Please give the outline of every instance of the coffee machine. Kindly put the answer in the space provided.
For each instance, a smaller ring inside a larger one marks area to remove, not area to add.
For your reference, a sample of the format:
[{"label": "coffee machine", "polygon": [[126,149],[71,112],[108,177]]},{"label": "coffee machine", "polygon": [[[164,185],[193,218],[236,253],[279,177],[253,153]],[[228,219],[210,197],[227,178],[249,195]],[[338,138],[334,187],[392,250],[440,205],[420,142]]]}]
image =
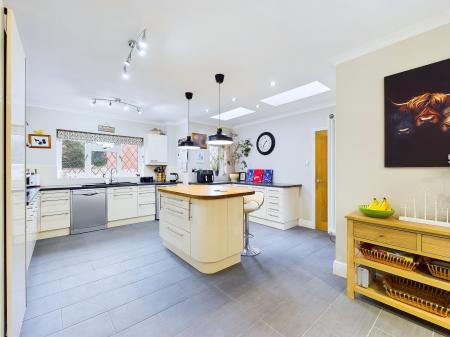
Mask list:
[{"label": "coffee machine", "polygon": [[214,180],[214,174],[212,170],[197,170],[197,183],[212,183]]}]

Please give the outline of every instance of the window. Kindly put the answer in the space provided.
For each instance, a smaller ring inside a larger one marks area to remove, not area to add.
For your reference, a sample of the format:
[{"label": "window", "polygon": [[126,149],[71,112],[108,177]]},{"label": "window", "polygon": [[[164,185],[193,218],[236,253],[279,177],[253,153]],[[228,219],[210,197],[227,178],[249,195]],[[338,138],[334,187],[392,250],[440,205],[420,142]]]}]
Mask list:
[{"label": "window", "polygon": [[[81,133],[74,131],[68,131],[71,139],[60,139],[65,136],[68,138],[67,134],[60,135],[59,131],[66,131],[64,130],[58,130],[57,134],[58,138],[58,157],[59,177],[70,178],[102,178],[108,173],[112,171],[115,176],[124,177],[136,176],[140,171],[140,167],[142,164],[142,154],[141,143],[142,138],[138,138],[108,135]],[[110,142],[113,141],[120,141],[120,143]]]}]

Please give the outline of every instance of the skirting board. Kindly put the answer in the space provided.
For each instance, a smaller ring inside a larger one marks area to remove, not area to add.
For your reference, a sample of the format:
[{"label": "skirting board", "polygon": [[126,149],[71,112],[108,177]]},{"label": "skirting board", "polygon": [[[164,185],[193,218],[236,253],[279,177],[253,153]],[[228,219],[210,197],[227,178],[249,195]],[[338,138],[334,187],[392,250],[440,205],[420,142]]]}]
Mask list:
[{"label": "skirting board", "polygon": [[347,276],[347,264],[336,260],[334,260],[333,265],[333,274],[341,277],[346,278]]},{"label": "skirting board", "polygon": [[54,230],[39,232],[37,234],[37,240],[41,240],[50,238],[62,236],[66,236],[70,234],[70,228],[61,228],[63,229],[58,229]]},{"label": "skirting board", "polygon": [[312,221],[310,220],[303,219],[299,218],[298,225],[301,227],[309,228],[311,229],[315,229],[315,227]]},{"label": "skirting board", "polygon": [[267,226],[278,229],[285,230],[292,228],[298,225],[298,221],[296,220],[281,223],[265,219],[259,218],[258,217],[250,216],[249,221],[253,222]]},{"label": "skirting board", "polygon": [[152,215],[148,216],[143,216],[132,218],[120,220],[111,221],[107,223],[107,228],[111,228],[121,226],[126,225],[143,222],[156,220],[155,219],[155,215]]}]

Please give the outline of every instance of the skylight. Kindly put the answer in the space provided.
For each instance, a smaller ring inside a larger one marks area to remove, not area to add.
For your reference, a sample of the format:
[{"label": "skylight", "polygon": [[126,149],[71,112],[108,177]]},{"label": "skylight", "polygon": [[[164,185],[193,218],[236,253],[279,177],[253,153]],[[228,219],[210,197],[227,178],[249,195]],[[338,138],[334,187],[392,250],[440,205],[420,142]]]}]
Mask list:
[{"label": "skylight", "polygon": [[[236,118],[246,115],[254,113],[256,111],[241,107],[239,107],[222,113],[221,114],[220,116],[221,120],[225,121]],[[219,115],[215,115],[210,118],[219,119]]]},{"label": "skylight", "polygon": [[292,102],[309,97],[329,91],[330,89],[319,81],[315,81],[305,85],[283,92],[273,96],[262,99],[261,101],[265,103],[273,106],[277,106]]}]

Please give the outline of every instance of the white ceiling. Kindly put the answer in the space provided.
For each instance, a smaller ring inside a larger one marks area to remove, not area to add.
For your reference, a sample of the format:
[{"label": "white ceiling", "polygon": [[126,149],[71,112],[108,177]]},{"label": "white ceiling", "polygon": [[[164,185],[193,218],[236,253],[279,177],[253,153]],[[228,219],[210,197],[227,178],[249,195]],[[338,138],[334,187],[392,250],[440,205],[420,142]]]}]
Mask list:
[{"label": "white ceiling", "polygon": [[[226,122],[229,126],[334,104],[335,100],[335,62],[393,41],[450,22],[450,0],[338,0],[276,0],[229,0],[167,1],[145,0],[10,0],[6,2],[15,12],[28,61],[28,104],[89,113],[106,113],[116,118],[168,123],[176,123],[185,118],[186,112],[185,90],[195,93],[191,105],[192,120],[212,124],[217,121],[209,118],[217,113],[218,99],[214,74],[220,72],[226,74],[222,92],[223,111],[241,106],[253,109],[260,99],[317,80],[331,88],[330,92],[278,107],[261,104],[256,113]],[[127,41],[141,31],[145,26],[148,30],[148,48],[146,57],[134,56],[128,81],[121,78],[122,64],[128,53]],[[118,97],[144,107],[144,113],[139,117],[136,112],[117,109],[107,110],[106,105],[89,107],[90,97]],[[277,81],[275,88],[269,85],[270,81]],[[236,102],[231,102],[231,97],[238,97]]]}]

